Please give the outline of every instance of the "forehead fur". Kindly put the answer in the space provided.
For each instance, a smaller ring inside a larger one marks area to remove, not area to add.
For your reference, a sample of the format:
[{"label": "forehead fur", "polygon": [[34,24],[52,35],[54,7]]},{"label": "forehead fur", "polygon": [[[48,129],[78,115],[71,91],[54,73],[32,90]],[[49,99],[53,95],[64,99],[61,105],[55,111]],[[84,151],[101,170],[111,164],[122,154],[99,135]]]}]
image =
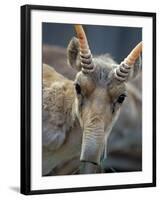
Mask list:
[{"label": "forehead fur", "polygon": [[80,83],[80,82],[92,79],[96,84],[97,85],[102,85],[106,86],[110,80],[110,76],[109,75],[112,70],[116,67],[116,64],[114,60],[107,54],[106,55],[100,56],[93,58],[94,65],[96,66],[94,72],[93,72],[89,74],[85,74],[81,72],[78,73],[76,79],[76,81]]},{"label": "forehead fur", "polygon": [[94,62],[96,67],[94,73],[93,72],[93,77],[96,81],[97,83],[102,84],[106,84],[108,82],[109,74],[112,71],[113,67],[113,62],[110,62],[112,61],[108,58],[103,57],[105,56],[101,57],[103,56],[96,58],[95,57]]},{"label": "forehead fur", "polygon": [[113,77],[113,69],[117,67],[117,65],[113,59],[107,54],[108,55],[99,56],[94,58],[93,60],[96,67],[94,72],[89,74],[85,74],[81,71],[78,73],[76,78],[75,82],[78,82],[81,86],[83,90],[91,91],[95,89],[93,88],[99,87],[106,88],[108,91],[111,97],[113,97],[113,99],[119,95],[125,92],[125,84],[118,81]]}]

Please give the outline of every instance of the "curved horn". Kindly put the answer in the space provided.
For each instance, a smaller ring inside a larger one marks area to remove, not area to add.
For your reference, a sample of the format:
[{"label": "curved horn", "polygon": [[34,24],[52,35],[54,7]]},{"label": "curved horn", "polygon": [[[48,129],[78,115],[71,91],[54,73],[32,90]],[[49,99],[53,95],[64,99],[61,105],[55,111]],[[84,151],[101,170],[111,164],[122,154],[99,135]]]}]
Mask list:
[{"label": "curved horn", "polygon": [[142,42],[140,42],[130,53],[127,57],[127,58],[124,59],[124,62],[129,65],[133,65],[140,55],[142,51]]},{"label": "curved horn", "polygon": [[126,81],[132,68],[136,61],[139,57],[142,51],[142,42],[140,42],[130,53],[121,63],[115,70],[115,76],[117,80],[122,81]]},{"label": "curved horn", "polygon": [[79,41],[80,51],[80,55],[82,70],[85,73],[89,73],[94,71],[95,67],[92,59],[92,55],[90,50],[86,36],[84,31],[82,25],[75,25],[75,30]]}]

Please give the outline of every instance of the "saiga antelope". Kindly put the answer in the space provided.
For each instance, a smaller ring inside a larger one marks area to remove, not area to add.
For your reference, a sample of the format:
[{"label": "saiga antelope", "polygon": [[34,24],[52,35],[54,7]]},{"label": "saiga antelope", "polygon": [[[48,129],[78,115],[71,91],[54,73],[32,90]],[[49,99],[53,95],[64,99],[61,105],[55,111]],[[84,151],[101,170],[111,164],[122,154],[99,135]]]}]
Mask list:
[{"label": "saiga antelope", "polygon": [[83,166],[80,173],[95,173],[102,160],[106,157],[107,147],[107,140],[114,124],[118,118],[121,106],[127,95],[126,87],[126,83],[137,75],[141,67],[141,59],[140,55],[142,51],[142,43],[139,43],[125,59],[120,64],[116,64],[110,57],[106,56],[93,57],[84,31],[81,25],[75,25],[77,36],[72,39],[69,44],[67,50],[68,63],[78,71],[74,82],[65,78],[48,65],[44,64],[43,67],[43,133],[42,137],[43,147],[43,176],[49,173],[51,169],[66,162],[69,168],[74,157],[78,156]]}]

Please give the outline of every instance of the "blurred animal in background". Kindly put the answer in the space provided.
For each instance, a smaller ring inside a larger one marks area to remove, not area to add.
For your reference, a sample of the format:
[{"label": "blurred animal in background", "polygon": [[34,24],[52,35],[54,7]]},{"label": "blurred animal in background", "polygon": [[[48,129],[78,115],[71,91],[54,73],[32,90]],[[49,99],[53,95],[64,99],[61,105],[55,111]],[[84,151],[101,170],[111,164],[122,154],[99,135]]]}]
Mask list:
[{"label": "blurred animal in background", "polygon": [[[66,56],[66,50],[58,47],[43,46],[43,64],[43,80],[43,122],[42,141],[43,145],[42,156],[42,175],[59,175],[85,173],[131,171],[136,171],[141,170],[141,157],[142,152],[141,141],[141,88],[141,57],[142,45],[140,42],[124,61],[118,64],[108,55],[93,57],[91,53],[85,33],[81,25],[75,25],[77,36],[72,39],[68,46]],[[72,68],[67,67],[67,60]],[[113,133],[110,135],[111,129]]]}]

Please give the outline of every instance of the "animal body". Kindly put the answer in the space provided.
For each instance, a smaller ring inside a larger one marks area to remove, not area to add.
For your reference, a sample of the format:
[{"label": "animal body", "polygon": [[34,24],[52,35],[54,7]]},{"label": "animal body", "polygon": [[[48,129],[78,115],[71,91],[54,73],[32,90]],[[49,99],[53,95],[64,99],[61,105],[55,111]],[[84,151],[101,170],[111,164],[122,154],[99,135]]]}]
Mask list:
[{"label": "animal body", "polygon": [[69,43],[67,50],[67,55],[69,64],[78,71],[78,72],[74,81],[68,79],[58,73],[52,68],[44,63],[43,68],[43,129],[42,138],[43,152],[42,175],[71,174],[77,170],[77,166],[81,166],[80,173],[96,173],[101,166],[101,161],[107,157],[107,149],[108,137],[118,117],[124,100],[127,94],[126,82],[137,75],[141,68],[141,61],[140,56],[142,49],[142,44],[140,43],[129,55],[123,62],[118,65],[113,59],[106,55],[93,58],[88,44],[86,36],[81,25],[76,25],[77,39],[75,36]]}]

